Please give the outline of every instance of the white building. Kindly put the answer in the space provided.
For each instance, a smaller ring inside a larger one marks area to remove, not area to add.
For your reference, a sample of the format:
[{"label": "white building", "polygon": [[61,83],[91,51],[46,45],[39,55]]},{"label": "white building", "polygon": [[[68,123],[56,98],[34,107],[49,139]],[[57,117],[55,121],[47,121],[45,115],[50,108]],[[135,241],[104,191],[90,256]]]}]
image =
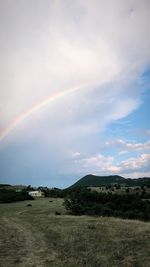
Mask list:
[{"label": "white building", "polygon": [[35,197],[43,197],[44,195],[45,194],[41,191],[39,190],[37,191],[30,191],[28,192],[30,196]]}]

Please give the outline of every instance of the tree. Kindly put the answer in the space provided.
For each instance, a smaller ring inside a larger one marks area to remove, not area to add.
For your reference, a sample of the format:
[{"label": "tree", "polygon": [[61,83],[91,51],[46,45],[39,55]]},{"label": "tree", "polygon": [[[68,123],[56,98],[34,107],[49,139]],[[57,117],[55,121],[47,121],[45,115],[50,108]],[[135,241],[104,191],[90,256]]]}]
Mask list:
[{"label": "tree", "polygon": [[116,184],[116,186],[115,186],[118,191],[121,187],[120,184]]},{"label": "tree", "polygon": [[64,204],[67,210],[73,214],[76,215],[90,215],[111,216],[136,219],[149,220],[150,218],[150,202],[148,201],[143,201],[141,195],[129,194],[122,195],[109,192],[110,193],[99,193],[95,191],[89,191],[88,189],[84,188],[79,188],[75,190],[69,193],[69,194],[66,198]]}]

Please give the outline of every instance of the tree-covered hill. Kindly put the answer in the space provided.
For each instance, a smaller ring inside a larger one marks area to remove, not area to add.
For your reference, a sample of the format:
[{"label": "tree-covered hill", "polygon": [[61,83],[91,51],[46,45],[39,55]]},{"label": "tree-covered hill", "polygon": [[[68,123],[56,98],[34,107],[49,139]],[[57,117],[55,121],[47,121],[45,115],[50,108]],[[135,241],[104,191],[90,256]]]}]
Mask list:
[{"label": "tree-covered hill", "polygon": [[150,186],[150,178],[148,177],[133,179],[129,178],[125,178],[121,176],[117,175],[103,176],[98,176],[90,174],[89,174],[85,176],[72,185],[71,188],[74,187],[80,186],[83,187],[94,187],[112,185],[117,184],[125,186]]}]

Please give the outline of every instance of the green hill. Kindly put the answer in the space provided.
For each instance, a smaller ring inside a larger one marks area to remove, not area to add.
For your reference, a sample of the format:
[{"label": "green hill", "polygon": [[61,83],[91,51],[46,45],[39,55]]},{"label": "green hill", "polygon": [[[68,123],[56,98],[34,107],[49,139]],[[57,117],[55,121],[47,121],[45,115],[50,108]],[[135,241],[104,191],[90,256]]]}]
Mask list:
[{"label": "green hill", "polygon": [[125,178],[118,175],[102,176],[98,176],[90,174],[85,176],[72,185],[71,188],[74,187],[80,186],[83,187],[96,187],[112,185],[117,184],[127,186],[150,186],[150,178],[147,177],[134,179],[129,178]]}]

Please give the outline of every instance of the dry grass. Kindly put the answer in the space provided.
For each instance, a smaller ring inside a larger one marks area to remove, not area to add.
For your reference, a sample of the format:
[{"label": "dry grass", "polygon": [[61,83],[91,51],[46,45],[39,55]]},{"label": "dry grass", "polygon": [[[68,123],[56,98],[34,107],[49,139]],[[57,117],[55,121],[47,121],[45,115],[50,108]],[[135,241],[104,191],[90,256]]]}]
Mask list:
[{"label": "dry grass", "polygon": [[[8,267],[17,266],[22,267],[45,267],[103,267],[150,267],[150,251],[149,247],[150,241],[150,224],[143,222],[100,217],[96,218],[85,216],[78,217],[65,215],[65,211],[62,205],[62,199],[53,199],[53,202],[49,202],[49,199],[40,199],[32,202],[32,207],[27,207],[28,201],[9,204],[0,204],[0,212],[1,216],[0,223],[0,267]],[[56,211],[62,215],[55,215]]]}]

